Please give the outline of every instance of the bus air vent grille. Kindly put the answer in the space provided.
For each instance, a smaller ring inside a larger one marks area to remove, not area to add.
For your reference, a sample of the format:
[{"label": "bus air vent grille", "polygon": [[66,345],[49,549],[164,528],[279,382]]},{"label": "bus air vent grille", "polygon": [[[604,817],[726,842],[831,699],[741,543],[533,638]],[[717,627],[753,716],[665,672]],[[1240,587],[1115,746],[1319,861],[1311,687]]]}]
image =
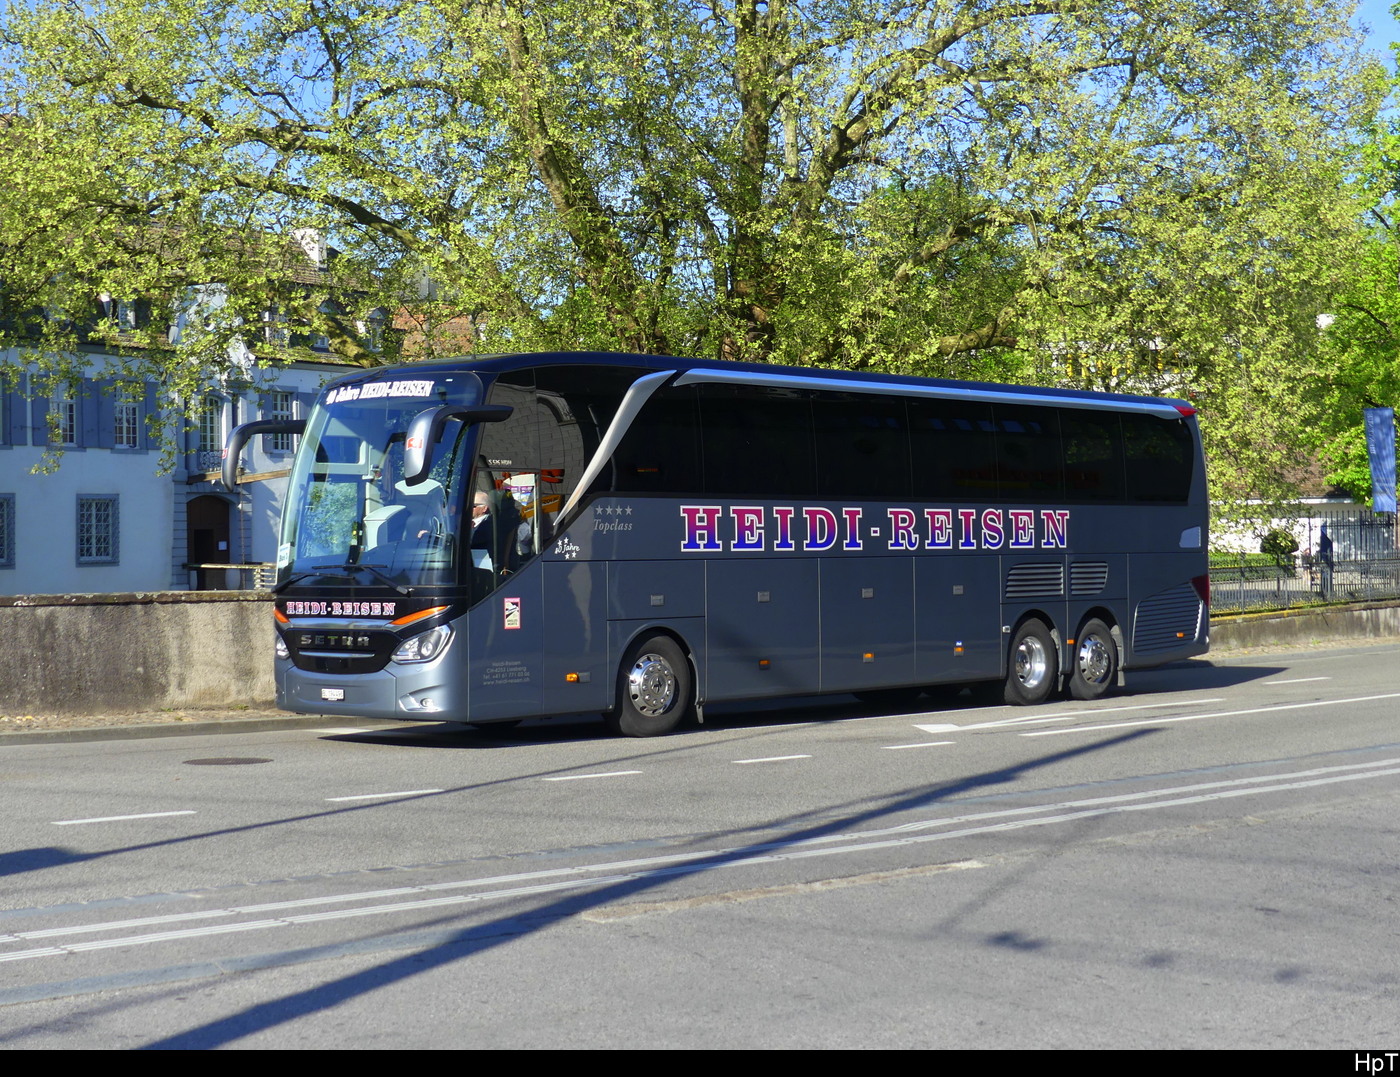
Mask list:
[{"label": "bus air vent grille", "polygon": [[1071,594],[1077,596],[1087,596],[1101,594],[1107,585],[1109,568],[1106,562],[1080,562],[1070,565],[1070,584]]},{"label": "bus air vent grille", "polygon": [[1041,563],[1037,564],[1024,564],[1012,566],[1007,575],[1005,593],[1006,600],[1018,599],[1059,597],[1064,595],[1064,569],[1062,563]]},{"label": "bus air vent grille", "polygon": [[1136,654],[1147,654],[1174,649],[1195,641],[1198,636],[1202,611],[1202,604],[1192,585],[1185,582],[1146,598],[1139,605],[1133,634],[1133,649]]}]

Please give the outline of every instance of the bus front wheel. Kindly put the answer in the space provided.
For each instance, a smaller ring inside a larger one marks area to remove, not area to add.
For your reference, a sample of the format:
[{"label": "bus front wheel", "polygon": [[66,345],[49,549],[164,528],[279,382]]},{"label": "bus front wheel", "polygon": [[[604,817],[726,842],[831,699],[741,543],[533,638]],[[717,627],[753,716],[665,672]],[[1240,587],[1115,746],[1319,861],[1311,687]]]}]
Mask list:
[{"label": "bus front wheel", "polygon": [[1044,702],[1051,693],[1058,675],[1057,647],[1048,628],[1039,619],[1030,619],[1020,626],[1011,644],[1008,669],[1004,691],[1004,702],[1013,705],[1032,705]]},{"label": "bus front wheel", "polygon": [[649,737],[670,733],[693,713],[693,687],[689,664],[682,650],[671,637],[659,635],[644,639],[630,649],[619,670],[616,705],[605,717],[612,732],[633,737]]},{"label": "bus front wheel", "polygon": [[1104,695],[1113,684],[1118,671],[1119,659],[1116,643],[1107,625],[1097,618],[1084,623],[1075,646],[1074,664],[1070,679],[1070,695],[1077,700],[1094,700]]}]

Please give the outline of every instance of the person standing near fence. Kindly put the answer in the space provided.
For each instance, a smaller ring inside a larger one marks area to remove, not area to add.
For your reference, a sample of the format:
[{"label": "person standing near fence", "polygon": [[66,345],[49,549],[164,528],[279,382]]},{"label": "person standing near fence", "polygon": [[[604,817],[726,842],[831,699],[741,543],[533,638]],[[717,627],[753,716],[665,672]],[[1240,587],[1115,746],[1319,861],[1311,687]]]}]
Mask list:
[{"label": "person standing near fence", "polygon": [[1318,546],[1317,561],[1320,567],[1320,591],[1323,597],[1329,597],[1332,589],[1332,579],[1334,563],[1333,550],[1333,542],[1328,532],[1327,526],[1324,522],[1321,528]]}]

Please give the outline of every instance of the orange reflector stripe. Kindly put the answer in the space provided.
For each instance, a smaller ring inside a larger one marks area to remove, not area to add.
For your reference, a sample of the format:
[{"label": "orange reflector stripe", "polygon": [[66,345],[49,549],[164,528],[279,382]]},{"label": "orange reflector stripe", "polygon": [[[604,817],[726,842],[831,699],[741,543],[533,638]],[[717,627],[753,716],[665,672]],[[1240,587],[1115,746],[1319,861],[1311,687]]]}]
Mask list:
[{"label": "orange reflector stripe", "polygon": [[274,607],[273,611],[275,619],[280,623],[285,624],[289,624],[290,622],[289,618],[280,610],[279,610]]},{"label": "orange reflector stripe", "polygon": [[395,619],[389,622],[390,625],[397,626],[407,625],[432,616],[447,610],[449,606],[443,605],[427,608]]}]

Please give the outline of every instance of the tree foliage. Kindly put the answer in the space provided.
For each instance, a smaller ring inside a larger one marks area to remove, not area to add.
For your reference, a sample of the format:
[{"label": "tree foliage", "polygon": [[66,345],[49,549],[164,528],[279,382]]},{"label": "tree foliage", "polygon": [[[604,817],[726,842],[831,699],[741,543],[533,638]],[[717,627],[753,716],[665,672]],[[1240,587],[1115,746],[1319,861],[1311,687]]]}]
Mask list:
[{"label": "tree foliage", "polygon": [[[1278,484],[1315,380],[1315,316],[1342,280],[1356,215],[1346,192],[1347,138],[1369,99],[1340,0],[759,0],[546,0],[224,0],[11,0],[0,37],[0,111],[10,114],[0,153],[16,195],[0,212],[0,270],[10,311],[41,311],[52,356],[73,340],[61,317],[94,290],[181,305],[205,296],[178,353],[159,356],[172,385],[184,391],[229,362],[231,342],[271,306],[291,311],[353,361],[376,362],[355,331],[369,309],[386,308],[422,326],[422,350],[439,348],[435,327],[470,318],[478,349],[605,348],[1198,394],[1225,493],[1241,496]],[[326,279],[289,287],[287,234],[294,228],[320,229],[341,253]]]},{"label": "tree foliage", "polygon": [[[1350,277],[1323,319],[1323,359],[1326,376],[1321,413],[1305,444],[1320,455],[1328,470],[1328,479],[1358,500],[1368,500],[1373,490],[1364,429],[1363,408],[1400,406],[1400,219],[1396,196],[1400,196],[1400,125],[1394,110],[1400,77],[1393,72],[1384,79],[1388,107],[1379,109],[1360,148],[1360,186],[1369,202],[1361,220],[1362,238]],[[1391,10],[1400,16],[1400,3]]]}]

